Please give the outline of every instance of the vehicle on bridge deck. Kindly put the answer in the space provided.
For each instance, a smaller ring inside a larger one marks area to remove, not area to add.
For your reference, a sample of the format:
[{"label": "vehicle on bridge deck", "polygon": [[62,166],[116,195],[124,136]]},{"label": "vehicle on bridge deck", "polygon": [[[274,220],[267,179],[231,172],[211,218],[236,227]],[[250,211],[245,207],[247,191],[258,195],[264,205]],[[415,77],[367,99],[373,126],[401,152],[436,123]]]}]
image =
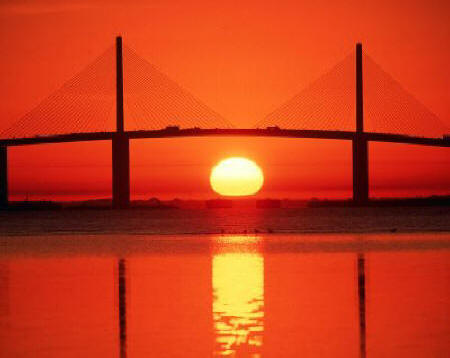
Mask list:
[{"label": "vehicle on bridge deck", "polygon": [[180,131],[180,127],[179,126],[175,126],[176,125],[172,126],[166,126],[168,127],[164,128],[164,131],[172,133],[172,132],[176,132]]},{"label": "vehicle on bridge deck", "polygon": [[279,131],[281,130],[280,127],[276,126],[270,126],[266,127],[266,130],[271,131]]}]

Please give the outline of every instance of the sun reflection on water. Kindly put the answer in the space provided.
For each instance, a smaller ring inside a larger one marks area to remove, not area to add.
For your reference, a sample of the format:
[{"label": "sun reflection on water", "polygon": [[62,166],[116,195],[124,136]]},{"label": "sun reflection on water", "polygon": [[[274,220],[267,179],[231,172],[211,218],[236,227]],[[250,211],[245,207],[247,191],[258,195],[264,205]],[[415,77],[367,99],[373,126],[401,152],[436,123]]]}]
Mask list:
[{"label": "sun reflection on water", "polygon": [[[258,238],[252,237],[222,237],[215,242],[218,244],[212,259],[213,301],[213,315],[215,334],[215,344],[214,357],[260,357],[263,340],[264,298],[264,258],[258,250]],[[226,247],[231,242],[239,245],[230,252]],[[236,250],[240,245],[242,250]]]}]

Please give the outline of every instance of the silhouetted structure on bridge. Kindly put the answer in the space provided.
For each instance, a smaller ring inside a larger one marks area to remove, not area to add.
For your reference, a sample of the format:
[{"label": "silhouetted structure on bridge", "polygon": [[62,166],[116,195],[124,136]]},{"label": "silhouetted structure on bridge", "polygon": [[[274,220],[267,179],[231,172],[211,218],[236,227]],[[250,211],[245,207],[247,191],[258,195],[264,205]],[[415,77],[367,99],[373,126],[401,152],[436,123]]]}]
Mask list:
[{"label": "silhouetted structure on bridge", "polygon": [[[124,132],[123,90],[123,71],[122,48],[122,40],[119,36],[116,40],[116,52],[117,104],[117,132],[113,137],[112,141],[113,145],[113,206],[116,208],[124,208],[128,207],[130,203],[129,173],[129,138]],[[356,134],[352,140],[353,162],[353,200],[358,204],[366,204],[369,198],[368,150],[368,141],[363,135],[363,90],[362,45],[357,43],[356,48]]]},{"label": "silhouetted structure on bridge", "polygon": [[[142,103],[129,102],[127,107],[137,108],[141,111],[131,119],[135,120],[148,114],[151,129],[126,130],[124,108],[124,68],[122,38],[116,37],[115,60],[116,76],[115,81],[110,81],[108,75],[111,70],[108,66],[108,59],[113,50],[108,50],[92,64],[25,116],[17,124],[6,131],[7,138],[0,139],[0,207],[8,207],[8,165],[7,150],[9,146],[82,141],[112,140],[112,152],[113,208],[128,208],[130,203],[130,165],[129,140],[137,138],[196,137],[203,136],[254,136],[352,140],[353,180],[353,199],[356,204],[363,205],[369,201],[368,141],[403,143],[446,147],[450,146],[449,138],[424,137],[365,130],[363,99],[363,53],[361,44],[356,44],[356,56],[347,57],[324,77],[326,82],[307,87],[304,97],[296,96],[267,117],[254,128],[235,129],[224,119],[138,56],[125,46],[129,59],[138,69],[149,72],[144,80],[135,73],[128,72],[131,78],[127,86],[127,93],[133,90],[146,100]],[[427,123],[420,128],[431,129],[433,134],[437,133],[435,124],[445,128],[434,115],[404,90],[369,58],[364,57],[369,65],[380,73],[377,81],[371,81],[383,91],[387,89],[397,95],[395,111],[400,103],[404,106],[412,104],[407,113],[407,119],[413,118]],[[332,117],[349,117],[356,119],[355,130],[343,130],[338,122],[329,123],[330,119],[324,111],[321,101],[325,100],[323,91],[329,84],[326,79],[351,77],[343,68],[348,65],[356,67],[356,83],[350,84],[357,97],[350,102],[341,99],[341,92],[346,92],[334,83],[338,91],[338,100],[331,95],[331,104],[339,108],[339,113],[333,113]],[[91,119],[97,116],[105,122],[106,114],[110,100],[115,102],[116,111],[115,130],[89,131]],[[61,120],[51,124],[50,134],[38,135],[34,131],[40,131],[42,126],[48,125],[48,119],[54,119],[54,111],[66,116],[72,115],[78,126],[77,132],[67,130]],[[299,129],[295,124],[300,118],[317,116],[316,122],[306,119],[309,125],[322,121],[327,122],[322,129]],[[96,104],[92,105],[91,98],[83,97],[84,86],[93,91]],[[384,116],[374,112],[375,104],[372,100],[369,107],[371,119]],[[115,95],[108,96],[108,91],[115,86]],[[67,104],[63,101],[74,96],[73,103]],[[172,120],[178,120],[185,128],[173,124]],[[396,112],[383,122],[389,124]],[[104,78],[98,78],[96,71],[101,72]],[[151,88],[142,89],[142,82]],[[207,128],[198,128],[198,121]],[[411,124],[405,129],[411,134]],[[280,129],[277,120],[283,123]],[[353,107],[356,113],[350,113]],[[317,97],[311,101],[311,96]]]},{"label": "silhouetted structure on bridge", "polygon": [[368,144],[367,140],[363,135],[364,130],[363,117],[363,82],[362,59],[362,45],[357,43],[356,48],[356,133],[352,141],[353,163],[353,200],[359,204],[363,204],[367,202],[369,198],[369,185],[368,162]]},{"label": "silhouetted structure on bridge", "polygon": [[123,70],[122,47],[122,40],[120,36],[116,40],[116,83],[116,118],[117,124],[116,132],[112,139],[112,156],[113,178],[113,208],[128,208],[130,201],[130,171],[129,164],[129,137],[124,131],[123,87]]}]

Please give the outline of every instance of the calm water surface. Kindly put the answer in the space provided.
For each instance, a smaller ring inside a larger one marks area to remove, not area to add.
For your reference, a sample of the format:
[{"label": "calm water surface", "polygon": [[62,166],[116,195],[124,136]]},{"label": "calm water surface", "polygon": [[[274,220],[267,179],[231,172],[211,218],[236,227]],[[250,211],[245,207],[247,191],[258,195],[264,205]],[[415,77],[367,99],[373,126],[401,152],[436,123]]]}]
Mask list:
[{"label": "calm water surface", "polygon": [[64,235],[4,236],[0,238],[0,356],[9,357],[365,357],[448,357],[450,353],[450,233],[404,233],[400,234],[308,234],[238,235]]},{"label": "calm water surface", "polygon": [[450,231],[450,207],[365,207],[278,208],[268,209],[238,208],[209,210],[205,209],[137,209],[124,211],[118,210],[67,210],[16,212],[0,211],[0,235],[13,235],[83,234],[95,233],[102,234],[201,234],[226,233],[231,234],[246,233],[309,233],[313,232],[322,233],[336,232],[341,233],[356,233],[379,232],[395,230],[399,232]]}]

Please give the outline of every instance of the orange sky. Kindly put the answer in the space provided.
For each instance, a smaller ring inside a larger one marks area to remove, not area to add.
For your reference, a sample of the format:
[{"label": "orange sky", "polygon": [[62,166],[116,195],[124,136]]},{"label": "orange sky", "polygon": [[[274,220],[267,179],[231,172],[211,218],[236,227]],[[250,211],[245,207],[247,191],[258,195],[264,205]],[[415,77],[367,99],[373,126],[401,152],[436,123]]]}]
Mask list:
[{"label": "orange sky", "polygon": [[[450,27],[448,23],[449,4],[445,1],[349,1],[332,4],[328,1],[255,1],[222,3],[203,1],[128,1],[126,6],[121,1],[67,1],[3,1],[0,5],[0,43],[4,56],[0,57],[1,128],[7,127],[85,66],[113,42],[116,35],[122,34],[126,43],[176,81],[237,126],[251,126],[353,50],[356,41],[362,41],[366,52],[450,127],[450,93],[448,89],[450,73],[447,69],[450,58]],[[209,197],[215,195],[209,187],[208,179],[210,168],[227,155],[249,156],[261,165],[266,175],[266,183],[259,196],[306,197],[351,196],[351,143],[333,141],[239,138],[232,139],[198,138],[134,141],[131,145],[131,167],[132,193],[135,197]],[[10,149],[10,185],[12,197],[23,198],[28,192],[31,198],[111,196],[110,143],[94,143],[48,145]],[[370,176],[373,195],[422,195],[450,193],[449,150],[390,144],[370,144]]]}]

